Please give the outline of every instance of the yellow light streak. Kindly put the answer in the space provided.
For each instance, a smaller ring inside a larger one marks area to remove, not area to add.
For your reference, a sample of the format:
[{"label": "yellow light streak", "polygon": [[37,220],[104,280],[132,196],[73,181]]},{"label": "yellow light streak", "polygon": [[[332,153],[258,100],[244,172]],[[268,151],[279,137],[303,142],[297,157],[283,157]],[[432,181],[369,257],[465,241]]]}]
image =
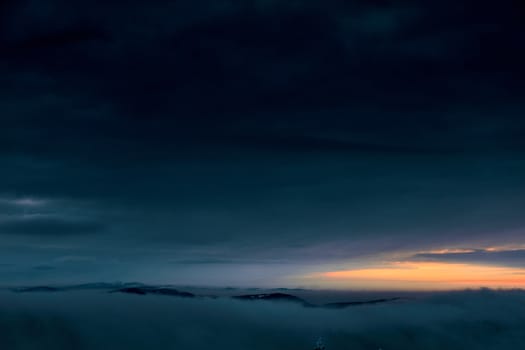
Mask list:
[{"label": "yellow light streak", "polygon": [[525,288],[525,269],[506,267],[489,266],[472,264],[431,262],[400,262],[388,264],[382,267],[376,267],[324,272],[304,276],[305,280],[316,281],[322,285],[329,287],[371,289],[432,289],[437,290],[487,287],[492,288]]}]

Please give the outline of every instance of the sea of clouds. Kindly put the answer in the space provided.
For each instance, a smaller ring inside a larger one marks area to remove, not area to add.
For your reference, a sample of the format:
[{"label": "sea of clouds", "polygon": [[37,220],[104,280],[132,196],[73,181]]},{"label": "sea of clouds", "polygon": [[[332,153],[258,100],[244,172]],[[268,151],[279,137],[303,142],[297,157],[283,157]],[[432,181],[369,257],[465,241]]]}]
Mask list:
[{"label": "sea of clouds", "polygon": [[117,294],[104,291],[76,291],[49,293],[24,293],[0,292],[0,349],[17,350],[127,349],[208,350],[212,349],[245,350],[312,350],[318,337],[322,337],[328,350],[395,349],[525,349],[525,292],[481,290],[438,294],[383,304],[359,306],[340,310],[304,307],[287,302],[247,301],[232,300],[228,298],[204,298],[186,299],[164,296],[146,296]]}]

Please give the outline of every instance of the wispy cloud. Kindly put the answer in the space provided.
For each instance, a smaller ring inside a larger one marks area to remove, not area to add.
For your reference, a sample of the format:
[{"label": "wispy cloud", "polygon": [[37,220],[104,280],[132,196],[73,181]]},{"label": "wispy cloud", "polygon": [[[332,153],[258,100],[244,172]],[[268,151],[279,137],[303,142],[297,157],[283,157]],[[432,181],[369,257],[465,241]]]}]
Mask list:
[{"label": "wispy cloud", "polygon": [[415,254],[407,258],[407,260],[416,261],[454,262],[461,263],[473,263],[491,265],[522,267],[525,268],[525,250],[522,246],[518,245],[513,247],[506,246],[498,247],[490,247],[479,249],[449,250],[425,252]]}]

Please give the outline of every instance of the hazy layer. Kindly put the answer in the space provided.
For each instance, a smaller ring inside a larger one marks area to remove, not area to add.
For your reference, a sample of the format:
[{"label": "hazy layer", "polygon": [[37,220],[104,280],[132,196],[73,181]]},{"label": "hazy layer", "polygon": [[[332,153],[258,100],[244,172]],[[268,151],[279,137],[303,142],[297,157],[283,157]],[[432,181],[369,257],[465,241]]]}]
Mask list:
[{"label": "hazy layer", "polygon": [[0,293],[0,348],[13,350],[44,349],[196,349],[255,349],[312,349],[317,337],[324,336],[328,350],[345,349],[478,349],[522,348],[525,344],[525,294],[521,292],[463,292],[442,294],[390,304],[356,307],[343,310],[332,310],[305,308],[295,304],[264,302],[245,302],[226,299],[185,299],[157,296],[132,296],[95,291],[28,294]]}]

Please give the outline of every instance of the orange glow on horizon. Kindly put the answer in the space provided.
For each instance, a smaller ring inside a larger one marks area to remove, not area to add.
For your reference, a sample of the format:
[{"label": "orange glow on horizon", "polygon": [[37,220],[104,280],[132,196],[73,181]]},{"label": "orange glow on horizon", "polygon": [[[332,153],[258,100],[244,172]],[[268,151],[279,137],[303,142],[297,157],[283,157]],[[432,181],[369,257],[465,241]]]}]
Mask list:
[{"label": "orange glow on horizon", "polygon": [[432,289],[437,290],[487,287],[492,288],[525,288],[525,269],[516,268],[453,263],[427,262],[400,262],[390,264],[384,267],[355,269],[339,271],[332,271],[304,276],[309,280],[314,280],[326,286],[342,288],[400,289]]}]

